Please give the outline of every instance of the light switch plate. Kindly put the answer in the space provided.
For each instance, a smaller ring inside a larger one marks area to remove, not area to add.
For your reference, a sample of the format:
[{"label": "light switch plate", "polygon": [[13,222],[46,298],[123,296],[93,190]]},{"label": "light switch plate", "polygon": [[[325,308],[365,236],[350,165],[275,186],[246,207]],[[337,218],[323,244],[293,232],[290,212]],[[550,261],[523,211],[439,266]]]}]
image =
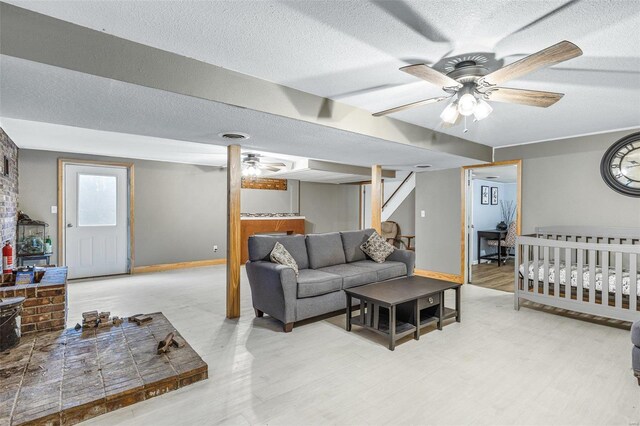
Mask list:
[{"label": "light switch plate", "polygon": [[53,205],[55,206],[51,206],[51,213],[53,214],[57,214],[58,211],[57,206]]},{"label": "light switch plate", "polygon": [[421,210],[420,212],[420,216],[423,218],[426,217],[426,213],[425,210]]}]

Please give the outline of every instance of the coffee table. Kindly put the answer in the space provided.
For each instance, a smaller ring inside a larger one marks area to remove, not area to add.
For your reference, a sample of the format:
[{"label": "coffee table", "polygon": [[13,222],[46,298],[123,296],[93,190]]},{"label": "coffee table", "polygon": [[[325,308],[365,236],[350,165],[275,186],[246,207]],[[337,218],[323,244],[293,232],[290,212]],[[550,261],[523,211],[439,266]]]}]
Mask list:
[{"label": "coffee table", "polygon": [[[347,305],[346,312],[346,330],[351,331],[352,325],[360,326],[388,337],[389,345],[389,350],[394,350],[396,341],[404,336],[414,333],[414,340],[419,340],[421,327],[437,321],[438,330],[442,330],[442,322],[446,319],[455,317],[457,322],[461,322],[460,301],[460,284],[416,276],[411,276],[362,286],[353,288],[345,289]],[[455,290],[456,309],[444,307],[444,292],[450,289]],[[408,304],[411,316],[398,321],[397,314],[397,307],[407,308]],[[352,298],[360,299],[360,312],[358,316],[352,317]],[[380,307],[388,309],[388,316],[381,313]],[[425,317],[421,319],[421,311],[426,313]]]}]

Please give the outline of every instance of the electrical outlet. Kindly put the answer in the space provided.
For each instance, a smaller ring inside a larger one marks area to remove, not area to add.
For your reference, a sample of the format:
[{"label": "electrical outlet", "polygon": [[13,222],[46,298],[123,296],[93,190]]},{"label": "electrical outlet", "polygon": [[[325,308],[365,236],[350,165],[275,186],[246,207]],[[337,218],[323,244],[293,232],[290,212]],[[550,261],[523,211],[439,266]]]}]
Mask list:
[{"label": "electrical outlet", "polygon": [[427,217],[426,216],[426,214],[425,210],[421,210],[420,212],[420,216],[423,218]]},{"label": "electrical outlet", "polygon": [[213,251],[216,252],[218,251],[218,246],[216,245],[213,246]]}]

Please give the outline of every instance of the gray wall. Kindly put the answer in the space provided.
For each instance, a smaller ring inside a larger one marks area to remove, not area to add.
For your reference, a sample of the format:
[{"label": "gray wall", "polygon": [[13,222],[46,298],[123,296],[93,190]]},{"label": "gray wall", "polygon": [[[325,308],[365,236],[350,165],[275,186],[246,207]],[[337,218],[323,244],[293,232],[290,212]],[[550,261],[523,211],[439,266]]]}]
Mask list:
[{"label": "gray wall", "polygon": [[[20,175],[19,182],[20,186],[19,207],[33,218],[43,220],[50,224],[50,232],[54,246],[53,262],[57,262],[57,215],[51,213],[51,206],[57,205],[57,158],[93,159],[131,162],[135,163],[135,244],[136,266],[220,258],[224,258],[226,253],[226,171],[219,168],[170,163],[91,156],[42,151],[21,150],[19,158]],[[213,244],[218,244],[218,253],[213,252]]]},{"label": "gray wall", "polygon": [[[51,206],[57,205],[57,158],[70,158],[108,161],[133,162],[135,166],[135,243],[136,266],[222,258],[226,257],[226,171],[219,168],[172,163],[93,156],[34,150],[20,150],[19,161],[20,177],[19,208],[35,219],[43,220],[50,224],[49,231],[53,241],[54,251],[52,262],[57,262],[57,215],[51,213]],[[261,212],[296,212],[300,191],[300,214],[307,216],[307,232],[325,232],[358,228],[358,186],[290,182],[290,191],[243,190],[242,201],[249,208]],[[218,245],[217,253],[213,252],[213,244]]]},{"label": "gray wall", "polygon": [[300,213],[306,217],[306,233],[317,233],[358,229],[359,223],[359,185],[344,185],[300,182]]},{"label": "gray wall", "polygon": [[241,209],[243,213],[299,213],[299,181],[295,180],[287,180],[287,191],[275,190],[241,189]]},{"label": "gray wall", "polygon": [[523,158],[522,175],[522,211],[523,233],[533,232],[536,226],[567,225],[599,226],[610,227],[640,227],[640,199],[624,196],[615,192],[606,185],[601,177],[599,169],[601,159],[605,151],[616,141],[633,131],[625,131],[496,149],[495,154],[496,161]]},{"label": "gray wall", "polygon": [[[623,131],[495,149],[495,161],[523,159],[522,172],[522,233],[530,233],[538,226],[571,225],[613,227],[640,227],[640,199],[623,196],[610,189],[601,178],[599,169],[600,161],[606,149],[619,139],[634,131]],[[417,173],[416,194],[416,268],[459,274],[460,270],[460,169]],[[420,210],[426,210],[426,218],[420,218]]]},{"label": "gray wall", "polygon": [[[460,223],[461,219],[460,168],[447,170],[417,173],[415,194],[416,268],[421,269],[453,274],[460,274]],[[420,210],[424,210],[426,214],[424,218],[420,216]]]},{"label": "gray wall", "polygon": [[416,217],[415,210],[415,188],[405,199],[390,217],[389,220],[398,223],[401,233],[405,235],[415,235],[415,221]]}]

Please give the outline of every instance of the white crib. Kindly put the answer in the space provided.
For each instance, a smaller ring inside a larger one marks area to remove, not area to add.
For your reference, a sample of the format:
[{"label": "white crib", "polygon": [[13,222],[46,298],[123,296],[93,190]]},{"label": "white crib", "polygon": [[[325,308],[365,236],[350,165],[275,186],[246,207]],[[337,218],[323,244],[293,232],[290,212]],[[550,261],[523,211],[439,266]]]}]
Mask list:
[{"label": "white crib", "polygon": [[640,228],[602,228],[567,226],[536,228],[536,234],[518,236],[516,242],[515,282],[514,309],[519,310],[521,299],[578,312],[626,321],[634,321],[640,319],[640,276],[638,260],[640,253]]}]

